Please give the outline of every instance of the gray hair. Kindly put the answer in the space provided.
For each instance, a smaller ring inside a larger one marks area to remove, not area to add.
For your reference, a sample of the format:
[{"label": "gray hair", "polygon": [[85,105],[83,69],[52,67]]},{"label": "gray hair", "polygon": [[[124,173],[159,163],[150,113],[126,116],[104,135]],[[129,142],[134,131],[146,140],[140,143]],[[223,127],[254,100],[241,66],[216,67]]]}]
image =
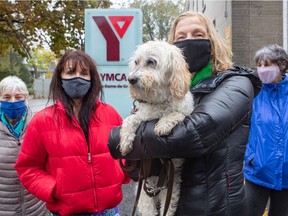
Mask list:
[{"label": "gray hair", "polygon": [[254,60],[255,59],[256,64],[261,61],[263,60],[265,63],[269,63],[277,64],[281,71],[281,67],[284,63],[285,64],[285,68],[280,72],[285,73],[288,67],[288,55],[286,51],[280,46],[276,44],[271,45],[265,46],[256,52],[255,56]]},{"label": "gray hair", "polygon": [[27,96],[29,95],[29,93],[26,85],[21,79],[16,76],[8,76],[1,80],[0,85],[0,95],[7,91],[14,92],[18,90],[19,91]]}]

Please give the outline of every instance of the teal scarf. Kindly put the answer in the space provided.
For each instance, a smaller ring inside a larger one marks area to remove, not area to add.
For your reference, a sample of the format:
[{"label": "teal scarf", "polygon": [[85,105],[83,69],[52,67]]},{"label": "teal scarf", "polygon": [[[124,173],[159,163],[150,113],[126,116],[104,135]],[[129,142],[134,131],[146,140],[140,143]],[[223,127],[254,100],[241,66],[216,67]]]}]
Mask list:
[{"label": "teal scarf", "polygon": [[27,114],[27,109],[26,109],[22,116],[19,120],[15,125],[10,124],[7,120],[3,112],[0,113],[0,121],[4,122],[3,123],[13,135],[17,138],[19,138],[21,135],[24,128],[26,118]]},{"label": "teal scarf", "polygon": [[210,61],[205,67],[195,74],[191,81],[190,85],[190,89],[191,89],[200,81],[212,75],[213,71],[212,65],[212,61]]}]

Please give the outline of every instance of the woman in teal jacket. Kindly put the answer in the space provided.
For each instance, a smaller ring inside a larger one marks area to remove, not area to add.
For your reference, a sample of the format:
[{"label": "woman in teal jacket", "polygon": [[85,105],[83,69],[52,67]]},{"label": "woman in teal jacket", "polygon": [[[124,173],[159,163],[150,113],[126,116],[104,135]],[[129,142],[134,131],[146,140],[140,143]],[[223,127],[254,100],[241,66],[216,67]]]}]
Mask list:
[{"label": "woman in teal jacket", "polygon": [[244,173],[246,180],[246,193],[248,205],[250,212],[249,216],[258,216],[262,215],[269,199],[270,201],[269,216],[288,216],[288,207],[287,203],[288,197],[288,111],[287,107],[288,103],[288,78],[285,74],[288,67],[288,56],[284,49],[277,45],[268,45],[256,52],[255,59],[257,66],[257,72],[263,84],[263,88],[255,99],[253,105],[253,109],[251,123],[250,135],[245,155],[245,162]]}]

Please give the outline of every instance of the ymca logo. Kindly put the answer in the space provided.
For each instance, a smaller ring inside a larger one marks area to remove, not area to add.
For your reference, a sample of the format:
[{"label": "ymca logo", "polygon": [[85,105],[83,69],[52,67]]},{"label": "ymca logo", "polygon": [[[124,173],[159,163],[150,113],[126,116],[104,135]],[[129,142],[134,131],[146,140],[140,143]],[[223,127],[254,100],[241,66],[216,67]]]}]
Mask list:
[{"label": "ymca logo", "polygon": [[117,37],[112,28],[113,27],[116,32],[120,38],[121,39],[122,39],[126,32],[134,17],[135,16],[108,16],[108,18],[112,24],[114,26],[111,27],[108,21],[105,17],[106,16],[93,16],[93,19],[101,32],[106,41],[107,47],[107,61],[120,61],[120,41]]}]

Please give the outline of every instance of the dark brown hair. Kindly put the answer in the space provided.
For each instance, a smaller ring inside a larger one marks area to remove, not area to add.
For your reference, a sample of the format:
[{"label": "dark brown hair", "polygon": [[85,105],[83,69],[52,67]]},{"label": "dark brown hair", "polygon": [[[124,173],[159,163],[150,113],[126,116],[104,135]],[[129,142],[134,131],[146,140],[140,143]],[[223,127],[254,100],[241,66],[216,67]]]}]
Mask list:
[{"label": "dark brown hair", "polygon": [[99,74],[95,63],[92,58],[81,50],[74,50],[72,51],[67,51],[60,59],[55,69],[50,86],[49,93],[49,101],[51,98],[54,103],[58,100],[62,102],[66,110],[66,112],[70,120],[72,120],[73,114],[73,101],[65,92],[62,86],[62,80],[61,75],[67,62],[70,61],[72,62],[72,69],[76,70],[78,64],[82,69],[84,64],[88,69],[90,73],[91,81],[91,86],[89,90],[82,100],[82,104],[79,113],[79,122],[85,134],[87,140],[88,136],[88,128],[89,122],[91,117],[93,117],[93,112],[96,108],[96,100],[101,98],[103,94],[101,82]]}]

